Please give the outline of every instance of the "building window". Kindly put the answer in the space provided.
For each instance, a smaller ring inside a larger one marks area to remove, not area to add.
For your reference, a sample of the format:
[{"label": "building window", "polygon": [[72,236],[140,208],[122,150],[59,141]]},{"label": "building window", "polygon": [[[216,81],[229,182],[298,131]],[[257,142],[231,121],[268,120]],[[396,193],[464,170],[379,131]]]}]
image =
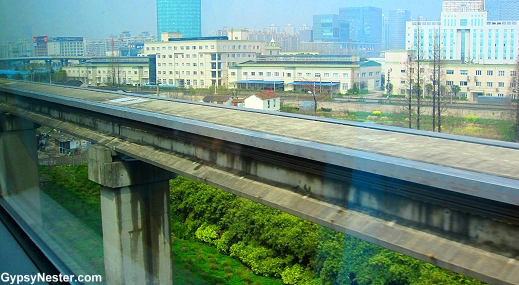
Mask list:
[{"label": "building window", "polygon": [[236,72],[231,72],[231,76],[235,76],[236,74]]},{"label": "building window", "polygon": [[498,85],[498,87],[505,87],[505,83],[503,82],[499,82]]},{"label": "building window", "polygon": [[468,85],[467,81],[460,81],[459,87],[460,86],[468,86]]},{"label": "building window", "polygon": [[271,76],[273,74],[271,72],[267,72],[267,76]]},{"label": "building window", "polygon": [[278,77],[276,76],[279,76],[279,72],[276,72],[275,71],[274,76]]},{"label": "building window", "polygon": [[499,72],[498,70],[498,75],[501,76],[505,76],[505,71],[501,70]]},{"label": "building window", "polygon": [[255,72],[251,72],[251,76],[255,76],[257,74]]},{"label": "building window", "polygon": [[324,73],[324,77],[329,77],[329,73]]},{"label": "building window", "polygon": [[487,87],[492,87],[493,85],[493,83],[491,82],[487,82]]},{"label": "building window", "polygon": [[493,71],[491,70],[487,70],[487,76],[493,76]]},{"label": "building window", "polygon": [[482,71],[480,70],[476,70],[476,75],[481,75],[482,73]]},{"label": "building window", "polygon": [[468,70],[460,70],[460,75],[468,75]]},{"label": "building window", "polygon": [[476,82],[475,85],[476,86],[478,87],[481,86],[481,82]]},{"label": "building window", "polygon": [[291,73],[287,73],[287,77],[291,77]]},{"label": "building window", "polygon": [[449,86],[453,86],[454,85],[453,81],[446,81],[446,85]]}]

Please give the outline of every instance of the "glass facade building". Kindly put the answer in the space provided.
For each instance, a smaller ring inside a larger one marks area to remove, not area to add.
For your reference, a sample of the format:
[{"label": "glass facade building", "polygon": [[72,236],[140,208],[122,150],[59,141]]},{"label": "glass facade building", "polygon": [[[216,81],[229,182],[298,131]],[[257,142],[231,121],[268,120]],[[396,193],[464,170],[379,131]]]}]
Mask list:
[{"label": "glass facade building", "polygon": [[387,33],[387,49],[405,49],[406,39],[406,22],[411,20],[411,12],[407,10],[398,9],[389,11],[388,21],[386,29]]},{"label": "glass facade building", "polygon": [[485,9],[488,13],[488,20],[519,20],[519,0],[485,0]]},{"label": "glass facade building", "polygon": [[349,23],[349,39],[354,42],[377,43],[382,43],[382,8],[366,6],[364,7],[355,7],[339,8],[339,21],[345,21]]},{"label": "glass facade building", "polygon": [[157,31],[159,40],[161,40],[161,32],[181,32],[184,38],[201,37],[201,0],[157,0]]}]

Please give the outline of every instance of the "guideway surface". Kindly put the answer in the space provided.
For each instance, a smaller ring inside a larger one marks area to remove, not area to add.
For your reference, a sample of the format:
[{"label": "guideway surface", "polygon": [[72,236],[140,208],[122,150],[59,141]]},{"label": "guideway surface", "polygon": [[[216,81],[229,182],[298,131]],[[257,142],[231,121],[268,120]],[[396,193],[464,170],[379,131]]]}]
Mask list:
[{"label": "guideway surface", "polygon": [[[171,116],[178,118],[203,122],[258,133],[300,140],[361,152],[361,156],[375,154],[372,159],[393,158],[408,162],[419,162],[418,166],[411,164],[408,168],[438,166],[442,169],[434,169],[430,172],[452,172],[452,176],[463,176],[469,172],[472,180],[486,181],[497,184],[515,185],[519,179],[519,145],[510,143],[503,143],[487,140],[472,140],[443,139],[430,132],[408,133],[375,129],[367,125],[360,127],[329,120],[316,121],[315,118],[300,116],[295,118],[266,112],[260,113],[248,109],[228,108],[224,111],[218,106],[175,100],[167,100],[149,97],[136,97],[93,90],[66,88],[20,82],[8,82],[7,88],[17,88],[89,101],[92,102]],[[501,202],[519,205],[518,195],[501,192],[497,195],[489,194],[490,189],[479,189],[475,186],[468,187],[462,184],[453,185],[452,181],[441,180],[442,176],[426,176],[416,177],[419,173],[402,173],[389,169],[365,169],[355,161],[333,161],[334,157],[317,157],[312,153],[297,153],[298,156],[319,160],[361,170],[436,187],[446,188],[455,191],[462,186],[465,194],[491,199],[496,199]],[[282,152],[292,150],[280,147],[272,150]],[[0,87],[7,82],[0,81]],[[132,119],[130,113],[128,119]]]}]

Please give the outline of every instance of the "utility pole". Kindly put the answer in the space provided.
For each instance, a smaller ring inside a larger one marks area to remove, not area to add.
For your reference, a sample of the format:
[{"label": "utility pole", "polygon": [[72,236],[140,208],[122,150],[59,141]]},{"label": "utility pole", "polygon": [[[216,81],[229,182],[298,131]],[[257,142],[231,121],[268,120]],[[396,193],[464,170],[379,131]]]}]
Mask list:
[{"label": "utility pole", "polygon": [[442,55],[441,50],[441,42],[442,38],[441,33],[441,24],[440,22],[439,30],[438,51],[438,88],[437,109],[438,113],[437,118],[438,125],[437,123],[438,132],[441,132],[441,98],[442,94],[441,81],[441,59]]},{"label": "utility pole", "polygon": [[420,16],[418,20],[417,31],[417,88],[417,114],[416,127],[419,131],[420,129],[420,102],[421,92],[420,75],[421,71],[420,69],[420,65],[421,57],[420,59],[421,51],[421,20]]},{"label": "utility pole", "polygon": [[408,62],[409,82],[409,88],[408,107],[408,128],[411,129],[412,127],[412,99],[413,81],[412,77],[413,69],[411,66],[412,66],[412,55],[410,54],[408,54]]}]

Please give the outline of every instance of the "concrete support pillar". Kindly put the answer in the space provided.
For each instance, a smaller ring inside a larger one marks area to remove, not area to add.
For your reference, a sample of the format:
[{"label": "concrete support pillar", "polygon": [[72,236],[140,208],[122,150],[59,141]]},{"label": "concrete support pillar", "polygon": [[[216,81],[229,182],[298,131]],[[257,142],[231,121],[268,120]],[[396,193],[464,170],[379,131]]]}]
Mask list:
[{"label": "concrete support pillar", "polygon": [[170,225],[170,212],[169,179],[174,178],[172,173],[140,161],[126,161],[122,160],[107,148],[102,146],[94,146],[89,149],[89,162],[88,169],[89,179],[101,185],[101,199],[104,257],[107,284],[172,284],[171,240]]},{"label": "concrete support pillar", "polygon": [[37,125],[32,122],[26,120],[7,113],[0,113],[0,195],[3,200],[9,204],[25,222],[31,226],[41,226],[42,221],[40,201],[36,132]]}]

